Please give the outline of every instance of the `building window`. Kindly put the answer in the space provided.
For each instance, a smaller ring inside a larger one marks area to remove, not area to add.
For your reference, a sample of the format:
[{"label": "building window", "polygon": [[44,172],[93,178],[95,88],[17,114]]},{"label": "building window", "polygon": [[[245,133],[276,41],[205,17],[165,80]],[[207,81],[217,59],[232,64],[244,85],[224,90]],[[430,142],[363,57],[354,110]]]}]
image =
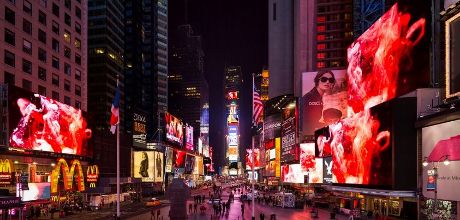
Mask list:
[{"label": "building window", "polygon": [[23,7],[23,11],[26,13],[30,15],[32,15],[32,5],[29,1],[25,0],[24,0]]},{"label": "building window", "polygon": [[324,25],[321,25],[317,26],[317,31],[320,32],[324,32],[326,30],[326,26]]},{"label": "building window", "polygon": [[67,47],[64,47],[64,56],[70,59],[71,57],[71,49]]},{"label": "building window", "polygon": [[45,32],[40,29],[39,29],[38,33],[38,37],[39,41],[45,44],[46,44],[46,32]]},{"label": "building window", "polygon": [[28,80],[24,79],[22,81],[22,88],[26,90],[31,91],[32,89],[32,82]]},{"label": "building window", "polygon": [[14,46],[15,44],[15,33],[11,31],[10,30],[5,28],[4,41],[8,43],[9,44]]},{"label": "building window", "polygon": [[4,83],[12,85],[15,85],[15,75],[6,71],[4,73]]},{"label": "building window", "polygon": [[325,68],[325,62],[317,62],[317,68]]},{"label": "building window", "polygon": [[55,52],[59,52],[59,41],[53,38],[52,41],[52,48]]},{"label": "building window", "polygon": [[347,31],[349,32],[345,32],[344,36],[346,37],[344,38],[349,38],[353,37],[353,32],[351,31]]},{"label": "building window", "polygon": [[71,10],[71,1],[69,0],[65,0],[64,3],[65,7],[70,10]]},{"label": "building window", "polygon": [[5,20],[14,25],[15,23],[15,12],[7,7],[5,7]]},{"label": "building window", "polygon": [[40,61],[45,62],[46,62],[47,57],[47,53],[46,50],[45,50],[41,48],[39,48],[38,51],[38,57]]},{"label": "building window", "polygon": [[52,65],[55,69],[59,69],[59,58],[53,56],[52,59]]},{"label": "building window", "polygon": [[31,35],[32,33],[32,23],[30,22],[25,19],[23,19],[23,31]]},{"label": "building window", "polygon": [[70,43],[71,39],[71,35],[69,31],[65,30],[64,33],[64,41],[68,43]]},{"label": "building window", "polygon": [[4,63],[9,65],[13,67],[15,67],[15,55],[9,51],[5,50],[4,53]]},{"label": "building window", "polygon": [[43,96],[46,96],[46,88],[44,87],[39,85],[38,88],[38,93]]},{"label": "building window", "polygon": [[320,41],[324,41],[325,39],[325,35],[323,34],[319,34],[321,35],[317,35],[317,40]]},{"label": "building window", "polygon": [[318,53],[317,55],[317,59],[325,59],[326,55],[326,53],[322,52],[323,53]]},{"label": "building window", "polygon": [[66,75],[71,76],[71,68],[70,64],[64,63],[64,71]]},{"label": "building window", "polygon": [[52,91],[52,99],[57,100],[55,101],[59,101],[59,93],[55,91]]},{"label": "building window", "polygon": [[276,9],[277,11],[276,4],[277,3],[273,3],[273,20],[275,21],[277,16],[276,13],[277,13]]},{"label": "building window", "polygon": [[69,105],[71,105],[71,101],[70,97],[64,96],[64,104]]},{"label": "building window", "polygon": [[317,22],[320,23],[325,22],[326,21],[326,17],[324,16],[318,16],[317,18]]},{"label": "building window", "polygon": [[75,71],[75,79],[79,81],[81,81],[81,71],[77,69]]},{"label": "building window", "polygon": [[81,49],[81,41],[77,38],[75,38],[75,40],[74,44],[77,49]]},{"label": "building window", "polygon": [[53,4],[52,9],[52,13],[57,17],[59,17],[59,6],[54,3]]},{"label": "building window", "polygon": [[47,0],[40,0],[40,5],[46,8],[47,6]]},{"label": "building window", "polygon": [[75,102],[75,106],[77,109],[81,109],[81,102],[76,100]]},{"label": "building window", "polygon": [[52,76],[52,84],[58,87],[59,87],[59,75],[53,73]]},{"label": "building window", "polygon": [[38,75],[39,79],[40,79],[44,81],[46,81],[47,75],[46,69],[41,67],[38,67]]},{"label": "building window", "polygon": [[32,54],[32,43],[29,41],[25,39],[23,39],[23,50],[25,53]]},{"label": "building window", "polygon": [[25,59],[22,59],[22,68],[23,72],[30,74],[32,74],[32,62]]},{"label": "building window", "polygon": [[64,83],[64,88],[66,91],[70,91],[71,84],[69,80],[65,80]]},{"label": "building window", "polygon": [[77,85],[75,85],[75,93],[77,96],[81,96],[81,87]]},{"label": "building window", "polygon": [[326,44],[318,44],[317,47],[318,50],[322,50],[326,49]]},{"label": "building window", "polygon": [[80,34],[81,34],[81,25],[79,23],[75,23],[75,31]]},{"label": "building window", "polygon": [[79,7],[75,7],[75,14],[80,20],[81,18],[81,9]]},{"label": "building window", "polygon": [[80,65],[81,65],[81,56],[79,54],[75,54],[75,62]]},{"label": "building window", "polygon": [[16,1],[17,0],[7,0],[14,5],[15,5]]},{"label": "building window", "polygon": [[55,34],[59,35],[59,24],[55,21],[53,19],[52,24],[52,30]]},{"label": "building window", "polygon": [[40,10],[39,11],[39,22],[44,25],[46,26],[46,14]]},{"label": "building window", "polygon": [[71,19],[70,14],[69,16],[66,12],[65,15],[65,19],[64,17],[65,24],[69,25],[70,27],[71,25]]},{"label": "building window", "polygon": [[341,66],[341,62],[339,61],[331,61],[330,66],[333,67],[340,67]]}]

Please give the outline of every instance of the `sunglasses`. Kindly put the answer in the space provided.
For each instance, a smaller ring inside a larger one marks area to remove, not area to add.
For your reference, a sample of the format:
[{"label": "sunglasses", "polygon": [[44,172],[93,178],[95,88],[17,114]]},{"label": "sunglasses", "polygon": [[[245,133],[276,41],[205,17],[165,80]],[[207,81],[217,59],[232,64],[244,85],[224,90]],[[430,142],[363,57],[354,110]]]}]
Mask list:
[{"label": "sunglasses", "polygon": [[331,77],[331,78],[326,77],[322,77],[321,76],[320,81],[324,83],[328,81],[329,79],[329,83],[335,83],[335,79]]}]

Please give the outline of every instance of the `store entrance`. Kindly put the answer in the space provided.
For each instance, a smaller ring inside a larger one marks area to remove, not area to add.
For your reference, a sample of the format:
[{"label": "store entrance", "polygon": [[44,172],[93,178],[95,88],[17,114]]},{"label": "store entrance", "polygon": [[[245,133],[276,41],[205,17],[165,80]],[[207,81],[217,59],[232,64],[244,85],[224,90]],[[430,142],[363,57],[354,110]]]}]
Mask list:
[{"label": "store entrance", "polygon": [[379,214],[377,215],[384,216],[400,216],[401,209],[401,205],[400,201],[397,200],[393,200],[385,198],[374,198],[372,203],[373,207],[372,208],[374,215]]}]

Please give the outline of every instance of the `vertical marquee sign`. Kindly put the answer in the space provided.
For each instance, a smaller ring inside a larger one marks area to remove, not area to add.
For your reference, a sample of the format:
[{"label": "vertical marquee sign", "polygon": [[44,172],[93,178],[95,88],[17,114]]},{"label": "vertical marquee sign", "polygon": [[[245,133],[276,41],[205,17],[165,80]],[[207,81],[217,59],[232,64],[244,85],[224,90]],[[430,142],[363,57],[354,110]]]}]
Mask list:
[{"label": "vertical marquee sign", "polygon": [[87,167],[86,177],[86,181],[89,183],[89,187],[91,188],[95,188],[98,180],[99,174],[98,166],[96,165],[91,165]]}]

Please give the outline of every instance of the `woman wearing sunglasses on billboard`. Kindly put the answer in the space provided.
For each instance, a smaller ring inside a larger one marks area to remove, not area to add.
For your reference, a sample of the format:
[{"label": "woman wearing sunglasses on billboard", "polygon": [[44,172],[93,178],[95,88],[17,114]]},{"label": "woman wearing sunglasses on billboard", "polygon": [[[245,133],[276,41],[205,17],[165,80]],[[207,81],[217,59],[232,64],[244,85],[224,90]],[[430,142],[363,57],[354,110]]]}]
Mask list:
[{"label": "woman wearing sunglasses on billboard", "polygon": [[318,71],[314,79],[314,83],[315,85],[312,90],[311,90],[302,97],[303,108],[302,112],[303,120],[303,133],[309,135],[313,135],[315,130],[324,127],[326,124],[319,122],[322,117],[323,105],[323,95],[331,93],[334,87],[336,80],[333,72],[329,70],[322,70]]}]

